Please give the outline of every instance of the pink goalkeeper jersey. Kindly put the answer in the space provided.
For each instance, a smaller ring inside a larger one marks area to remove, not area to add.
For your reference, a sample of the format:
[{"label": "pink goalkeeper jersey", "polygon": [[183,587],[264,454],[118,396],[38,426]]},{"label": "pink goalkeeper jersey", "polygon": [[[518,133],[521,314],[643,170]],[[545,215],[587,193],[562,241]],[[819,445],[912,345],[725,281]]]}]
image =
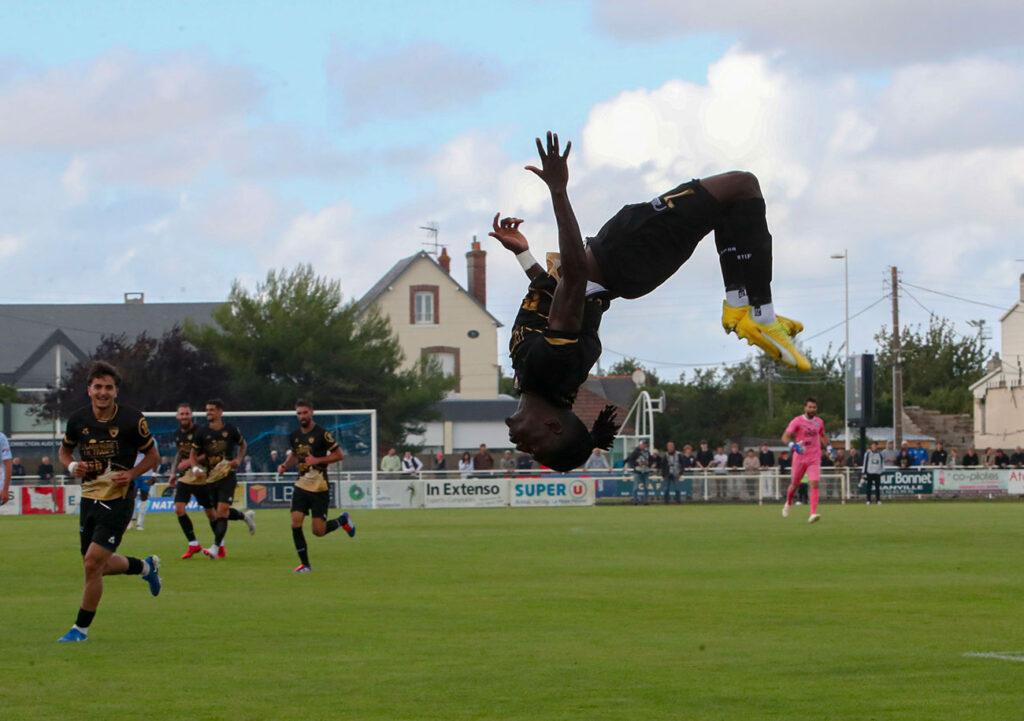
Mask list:
[{"label": "pink goalkeeper jersey", "polygon": [[821,460],[821,443],[819,439],[825,436],[825,428],[822,419],[817,416],[810,420],[803,414],[794,418],[786,428],[786,432],[793,434],[794,440],[802,446],[804,451],[804,457],[808,460]]}]

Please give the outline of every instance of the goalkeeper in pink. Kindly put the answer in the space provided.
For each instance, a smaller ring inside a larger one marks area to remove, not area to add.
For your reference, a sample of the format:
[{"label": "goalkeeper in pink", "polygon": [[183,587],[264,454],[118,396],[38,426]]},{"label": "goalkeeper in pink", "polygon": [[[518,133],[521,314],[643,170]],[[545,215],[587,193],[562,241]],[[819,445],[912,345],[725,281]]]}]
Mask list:
[{"label": "goalkeeper in pink", "polygon": [[798,489],[802,479],[806,473],[810,485],[809,494],[810,515],[808,521],[812,524],[821,518],[817,511],[819,499],[819,490],[821,459],[821,450],[824,446],[830,457],[834,456],[833,449],[827,438],[823,420],[817,416],[817,400],[810,396],[805,403],[804,414],[796,417],[791,421],[782,435],[782,441],[787,444],[792,452],[792,474],[785,504],[782,510],[782,517],[788,517],[794,496]]}]

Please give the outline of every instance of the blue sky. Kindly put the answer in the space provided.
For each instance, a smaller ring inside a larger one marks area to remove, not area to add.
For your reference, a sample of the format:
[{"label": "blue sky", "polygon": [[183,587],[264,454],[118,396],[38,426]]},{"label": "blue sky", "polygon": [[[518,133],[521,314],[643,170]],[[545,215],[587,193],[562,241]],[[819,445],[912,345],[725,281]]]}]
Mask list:
[{"label": "blue sky", "polygon": [[[1016,28],[1024,27],[1024,9],[1007,0],[920,3],[916,0],[830,4],[791,0],[774,5],[738,0],[714,4],[661,0],[557,2],[355,2],[0,3],[0,257],[9,268],[1,302],[119,301],[124,291],[144,291],[149,300],[222,299],[235,278],[251,288],[270,269],[310,261],[357,299],[399,258],[420,250],[428,235],[418,227],[436,221],[460,281],[472,235],[484,240],[494,211],[519,214],[538,254],[557,242],[543,188],[520,168],[533,157],[533,137],[550,128],[575,141],[570,190],[584,232],[592,232],[624,203],[647,199],[683,180],[739,167],[756,172],[765,190],[776,251],[774,292],[780,311],[805,322],[808,348],[819,354],[843,341],[843,267],[829,255],[849,249],[851,314],[883,298],[890,265],[920,289],[903,301],[903,322],[926,323],[930,312],[951,318],[965,334],[968,320],[985,319],[999,348],[998,319],[1018,298],[1024,255],[1024,52]],[[674,279],[644,300],[616,303],[604,322],[605,367],[629,353],[671,378],[695,364],[735,363],[749,352],[717,327],[722,288],[710,238]],[[493,243],[488,260],[490,310],[510,326],[523,285],[517,264]],[[853,321],[851,348],[871,351],[876,330],[889,322],[889,304],[882,301]]]}]

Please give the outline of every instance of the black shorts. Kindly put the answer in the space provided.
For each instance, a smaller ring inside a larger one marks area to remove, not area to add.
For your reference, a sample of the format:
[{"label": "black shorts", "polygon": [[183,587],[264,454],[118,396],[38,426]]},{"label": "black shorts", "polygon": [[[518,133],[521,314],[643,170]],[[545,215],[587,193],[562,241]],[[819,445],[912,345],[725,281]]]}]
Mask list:
[{"label": "black shorts", "polygon": [[676,272],[690,256],[698,244],[718,223],[721,217],[721,206],[696,179],[685,183],[649,202],[625,206],[601,228],[597,235],[589,240],[589,246],[605,279],[605,287],[614,294],[627,299],[639,297],[651,292]]},{"label": "black shorts", "polygon": [[237,478],[236,474],[232,472],[228,476],[213,483],[207,485],[210,494],[211,500],[215,504],[226,504],[231,505],[234,500],[235,489],[237,485]]},{"label": "black shorts", "polygon": [[125,498],[102,501],[88,498],[82,498],[80,508],[80,524],[79,528],[81,555],[85,555],[90,544],[94,543],[111,552],[116,551],[131,520],[134,509],[134,493],[129,493]]},{"label": "black shorts", "polygon": [[330,501],[330,491],[314,492],[308,491],[298,487],[293,488],[293,495],[291,503],[291,512],[297,511],[315,518],[327,519],[328,512]]},{"label": "black shorts", "polygon": [[174,496],[174,502],[188,504],[190,497],[194,496],[197,502],[202,508],[207,509],[213,508],[215,504],[210,492],[210,486],[206,484],[199,485],[182,483],[179,481],[175,487]]}]

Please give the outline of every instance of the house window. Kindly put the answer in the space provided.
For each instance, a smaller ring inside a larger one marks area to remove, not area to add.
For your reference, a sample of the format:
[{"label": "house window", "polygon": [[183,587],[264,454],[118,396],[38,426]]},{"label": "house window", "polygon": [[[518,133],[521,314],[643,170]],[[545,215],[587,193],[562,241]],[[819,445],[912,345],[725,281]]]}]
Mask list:
[{"label": "house window", "polygon": [[438,303],[439,291],[438,286],[410,286],[410,323],[414,325],[437,325],[439,321],[439,310]]},{"label": "house window", "polygon": [[[435,360],[440,367],[443,373],[448,376],[454,376],[460,380],[460,349],[456,347],[438,346],[422,348],[421,353],[424,358]],[[461,382],[459,381],[455,389],[456,393],[460,391]]]}]

